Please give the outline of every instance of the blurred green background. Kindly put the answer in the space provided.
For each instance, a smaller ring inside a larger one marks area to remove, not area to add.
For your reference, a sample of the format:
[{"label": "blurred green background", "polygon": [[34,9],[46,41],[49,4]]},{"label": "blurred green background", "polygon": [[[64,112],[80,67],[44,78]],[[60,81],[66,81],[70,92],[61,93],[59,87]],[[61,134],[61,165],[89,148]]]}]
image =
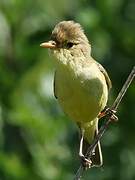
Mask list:
[{"label": "blurred green background", "polygon": [[[39,47],[40,43],[49,39],[52,30],[56,23],[62,20],[74,20],[78,22],[83,26],[88,37],[92,45],[92,56],[102,64],[107,70],[112,80],[113,88],[110,93],[110,105],[114,100],[135,63],[135,0],[80,0],[76,1],[70,0],[36,0],[38,1],[29,0],[25,1],[21,0],[0,0],[0,180],[68,180],[73,179],[73,176],[78,167],[80,162],[78,156],[79,140],[78,131],[74,123],[68,119],[61,110],[53,95],[53,77],[54,69],[53,62],[47,51]],[[84,179],[111,180],[135,180],[135,85],[134,81],[128,90],[118,110],[119,121],[117,124],[113,124],[106,133],[102,140],[102,147],[104,160],[104,164],[102,168],[94,168],[86,172]]]}]

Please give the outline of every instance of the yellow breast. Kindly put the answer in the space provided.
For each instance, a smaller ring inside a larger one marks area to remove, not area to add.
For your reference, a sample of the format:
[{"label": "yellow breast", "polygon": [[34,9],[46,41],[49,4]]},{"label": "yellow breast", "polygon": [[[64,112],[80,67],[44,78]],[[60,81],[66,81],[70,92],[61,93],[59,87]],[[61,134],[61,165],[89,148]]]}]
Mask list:
[{"label": "yellow breast", "polygon": [[55,81],[55,88],[57,93],[57,97],[60,104],[66,114],[72,119],[77,122],[89,122],[96,118],[101,110],[104,108],[107,102],[108,96],[108,92],[106,82],[104,76],[100,71],[94,62],[89,65],[83,66],[79,64],[73,64],[69,66],[65,65],[60,65],[57,67]]}]

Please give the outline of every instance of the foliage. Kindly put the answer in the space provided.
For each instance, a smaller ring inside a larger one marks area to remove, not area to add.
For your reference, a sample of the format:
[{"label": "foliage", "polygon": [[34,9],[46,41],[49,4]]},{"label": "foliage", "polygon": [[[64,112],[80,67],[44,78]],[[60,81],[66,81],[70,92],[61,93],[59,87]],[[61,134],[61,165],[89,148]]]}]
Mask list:
[{"label": "foliage", "polygon": [[[68,0],[47,0],[45,1],[41,0],[37,1],[29,0],[25,1],[19,0],[1,0],[0,3],[0,179],[5,180],[25,180],[29,179],[36,180],[67,180],[72,179],[75,172],[79,164],[79,160],[77,157],[79,140],[76,127],[63,113],[53,95],[53,61],[46,50],[40,49],[39,44],[45,40],[48,40],[52,29],[58,21],[72,19],[79,22],[84,28],[86,33],[92,44],[92,53],[93,57],[103,64],[108,71],[113,83],[113,88],[110,94],[110,103],[113,101],[129,73],[135,63],[135,2],[132,0],[127,1],[121,0],[95,0],[91,1],[85,0],[74,1]],[[120,121],[111,127],[102,140],[104,161],[104,166],[100,169],[92,169],[86,173],[85,179],[131,180],[135,179],[135,173],[134,169],[135,165],[135,150],[134,135],[135,123],[134,119],[135,113],[134,109],[135,99],[135,84],[133,83],[123,100],[118,113]]]}]

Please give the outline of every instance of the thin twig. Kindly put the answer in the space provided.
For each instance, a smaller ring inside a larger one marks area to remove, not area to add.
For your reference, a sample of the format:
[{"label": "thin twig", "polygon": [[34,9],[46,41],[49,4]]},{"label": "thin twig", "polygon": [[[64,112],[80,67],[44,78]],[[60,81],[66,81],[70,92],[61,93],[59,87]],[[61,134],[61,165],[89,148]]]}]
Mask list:
[{"label": "thin twig", "polygon": [[118,107],[120,103],[128,88],[133,80],[135,76],[135,65],[132,69],[132,70],[129,75],[121,90],[118,95],[113,104],[111,109],[116,110],[117,110]]},{"label": "thin twig", "polygon": [[[118,95],[113,104],[111,108],[111,110],[115,110],[115,111],[117,110],[120,103],[127,90],[129,86],[133,80],[135,76],[135,66],[134,66],[127,79]],[[99,130],[98,134],[91,145],[89,147],[86,154],[87,158],[90,158],[92,154],[93,150],[97,145],[98,141],[100,140],[107,129],[110,123],[111,121],[112,123],[111,117],[109,117],[109,119],[103,124]],[[81,165],[77,171],[75,176],[74,180],[80,180],[83,174],[84,174],[85,168]]]}]

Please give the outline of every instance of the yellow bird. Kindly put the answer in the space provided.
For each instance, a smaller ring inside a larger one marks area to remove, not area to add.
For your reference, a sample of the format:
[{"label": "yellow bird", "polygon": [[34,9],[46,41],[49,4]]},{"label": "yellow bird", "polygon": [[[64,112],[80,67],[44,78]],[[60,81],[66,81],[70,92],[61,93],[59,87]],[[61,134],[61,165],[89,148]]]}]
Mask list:
[{"label": "yellow bird", "polygon": [[88,163],[90,167],[96,166],[100,166],[103,164],[101,150],[99,142],[93,154],[91,160],[88,160],[85,155],[87,148],[92,142],[94,138],[98,131],[98,116],[105,107],[108,99],[108,91],[111,87],[111,82],[109,77],[102,65],[95,61],[91,56],[91,47],[89,42],[80,24],[73,21],[62,21],[56,25],[52,33],[50,41],[42,43],[40,46],[42,47],[51,49],[51,51],[55,59],[55,63],[56,69],[54,80],[54,94],[65,113],[72,119],[76,122],[80,129],[82,137],[81,137],[79,154],[82,159]]}]

